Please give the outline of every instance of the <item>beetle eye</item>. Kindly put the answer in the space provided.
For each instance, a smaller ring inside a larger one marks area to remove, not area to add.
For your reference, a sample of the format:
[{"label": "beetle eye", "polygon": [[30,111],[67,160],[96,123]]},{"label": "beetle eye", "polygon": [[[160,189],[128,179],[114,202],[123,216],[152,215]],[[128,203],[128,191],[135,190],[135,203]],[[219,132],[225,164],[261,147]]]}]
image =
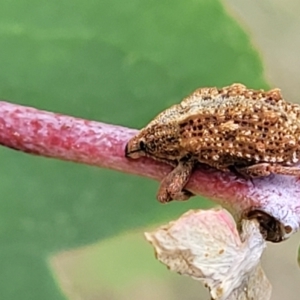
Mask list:
[{"label": "beetle eye", "polygon": [[145,148],[145,144],[144,141],[140,141],[139,144],[139,146],[140,150],[144,151],[146,147]]}]

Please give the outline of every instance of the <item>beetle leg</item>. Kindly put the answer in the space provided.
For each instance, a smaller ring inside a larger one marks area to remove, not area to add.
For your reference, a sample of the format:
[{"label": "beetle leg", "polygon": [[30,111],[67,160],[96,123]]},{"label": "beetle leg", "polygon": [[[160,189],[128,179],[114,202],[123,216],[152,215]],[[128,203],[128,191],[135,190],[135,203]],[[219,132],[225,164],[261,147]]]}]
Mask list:
[{"label": "beetle leg", "polygon": [[237,168],[236,168],[238,172],[244,175],[248,176],[252,178],[259,177],[264,177],[269,175],[273,173],[273,174],[277,174],[295,176],[300,176],[300,167],[283,166],[278,164],[261,163],[245,167]]},{"label": "beetle leg", "polygon": [[183,201],[189,199],[194,194],[182,188],[187,184],[193,169],[195,165],[195,161],[191,159],[185,160],[187,159],[182,159],[178,164],[162,181],[157,195],[157,199],[162,203],[169,202],[173,200],[179,200]]}]

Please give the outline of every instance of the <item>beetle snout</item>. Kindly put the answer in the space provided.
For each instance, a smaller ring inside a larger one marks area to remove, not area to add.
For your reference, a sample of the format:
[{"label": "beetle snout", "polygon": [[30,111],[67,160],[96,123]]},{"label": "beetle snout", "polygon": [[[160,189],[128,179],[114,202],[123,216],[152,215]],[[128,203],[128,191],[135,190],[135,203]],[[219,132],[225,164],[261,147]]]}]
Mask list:
[{"label": "beetle snout", "polygon": [[140,141],[134,138],[133,138],[126,144],[125,151],[125,157],[129,158],[136,159],[140,157],[145,156],[145,150],[143,146],[143,142]]},{"label": "beetle snout", "polygon": [[128,147],[129,149],[128,144],[128,142],[125,147],[125,157],[130,157],[130,153]]}]

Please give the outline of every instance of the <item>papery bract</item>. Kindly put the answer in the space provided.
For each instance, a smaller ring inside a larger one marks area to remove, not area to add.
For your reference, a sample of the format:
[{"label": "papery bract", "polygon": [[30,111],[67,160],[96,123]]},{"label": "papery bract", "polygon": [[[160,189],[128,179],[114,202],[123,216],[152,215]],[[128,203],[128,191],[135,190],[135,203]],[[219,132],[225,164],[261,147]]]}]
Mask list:
[{"label": "papery bract", "polygon": [[240,236],[237,230],[234,221],[227,211],[223,209],[213,209],[211,210],[192,210],[182,215],[179,219],[159,228],[154,231],[149,233],[145,233],[146,238],[154,246],[157,259],[166,265],[173,271],[186,275],[203,282],[209,287],[212,298],[218,300],[254,299],[259,300],[269,300],[271,293],[271,286],[260,265],[260,259],[265,246],[265,242],[259,230],[257,221],[242,220],[242,232]]}]

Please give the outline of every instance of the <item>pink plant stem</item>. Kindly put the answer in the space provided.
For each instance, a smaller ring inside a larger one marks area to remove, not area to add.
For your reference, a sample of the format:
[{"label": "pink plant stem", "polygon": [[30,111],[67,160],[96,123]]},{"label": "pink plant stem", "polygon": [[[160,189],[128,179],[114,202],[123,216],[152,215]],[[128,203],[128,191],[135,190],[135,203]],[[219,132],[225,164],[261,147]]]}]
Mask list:
[{"label": "pink plant stem", "polygon": [[[124,149],[127,142],[137,131],[119,126],[106,124],[43,111],[5,102],[0,102],[0,144],[7,147],[33,154],[102,167],[147,177],[160,181],[171,169],[168,165],[148,159],[131,160],[124,157]],[[239,180],[233,175],[224,173],[209,169],[207,170],[198,168],[193,174],[187,186],[193,192],[213,199],[222,205],[229,208],[237,213],[250,208],[258,208],[263,210],[275,217],[285,225],[291,226],[294,232],[298,230],[300,222],[300,184],[297,178],[290,176],[281,176],[277,175],[251,181]]]}]

